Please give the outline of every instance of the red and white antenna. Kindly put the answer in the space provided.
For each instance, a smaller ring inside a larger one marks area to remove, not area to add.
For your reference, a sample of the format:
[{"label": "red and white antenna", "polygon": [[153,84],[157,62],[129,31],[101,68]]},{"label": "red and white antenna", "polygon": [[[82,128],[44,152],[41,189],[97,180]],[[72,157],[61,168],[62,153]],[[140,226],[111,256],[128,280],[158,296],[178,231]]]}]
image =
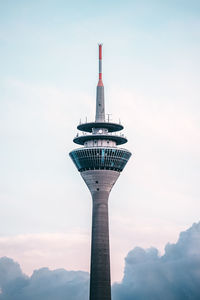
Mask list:
[{"label": "red and white antenna", "polygon": [[96,113],[95,122],[105,122],[105,113],[104,96],[104,88],[102,78],[102,44],[99,44],[99,78],[97,87],[96,102]]},{"label": "red and white antenna", "polygon": [[98,86],[103,86],[102,77],[102,45],[104,44],[99,44],[99,77]]}]

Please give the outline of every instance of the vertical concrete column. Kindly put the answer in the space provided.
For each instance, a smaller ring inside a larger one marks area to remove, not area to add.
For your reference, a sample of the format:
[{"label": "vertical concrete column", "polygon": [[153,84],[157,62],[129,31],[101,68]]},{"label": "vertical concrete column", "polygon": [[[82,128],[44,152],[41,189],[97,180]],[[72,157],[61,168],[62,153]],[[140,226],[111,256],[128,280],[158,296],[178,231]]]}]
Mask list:
[{"label": "vertical concrete column", "polygon": [[104,95],[104,86],[97,86],[96,101],[96,113],[95,122],[105,122],[105,112]]},{"label": "vertical concrete column", "polygon": [[98,191],[93,193],[92,197],[93,199],[93,204],[92,227],[92,233],[91,256],[90,284],[90,300],[111,300],[111,294],[110,271],[110,262],[109,239],[109,231],[108,208],[108,201],[109,193],[104,191]]},{"label": "vertical concrete column", "polygon": [[117,171],[107,170],[89,170],[81,172],[81,175],[88,187],[91,193],[93,202],[92,225],[91,257],[90,284],[90,300],[111,300],[111,291],[110,268],[109,238],[109,230],[108,207],[108,199],[110,192],[112,188],[121,173]]}]

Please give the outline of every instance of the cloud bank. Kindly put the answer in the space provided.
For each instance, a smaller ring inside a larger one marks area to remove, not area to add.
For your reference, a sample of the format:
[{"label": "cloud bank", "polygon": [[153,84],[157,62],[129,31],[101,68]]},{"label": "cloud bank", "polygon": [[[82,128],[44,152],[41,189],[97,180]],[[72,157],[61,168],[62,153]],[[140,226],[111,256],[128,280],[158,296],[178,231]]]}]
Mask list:
[{"label": "cloud bank", "polygon": [[88,299],[88,286],[89,274],[85,272],[79,271],[67,271],[63,269],[59,269],[52,271],[47,268],[43,268],[33,272],[31,278],[23,274],[19,265],[11,259],[6,257],[0,258],[0,285],[1,289],[0,298],[2,300],[46,300],[64,300],[68,299],[79,300],[81,299],[84,300]]},{"label": "cloud bank", "polygon": [[[181,233],[176,244],[167,244],[165,248],[165,254],[160,257],[157,248],[152,248],[145,250],[143,248],[137,247],[130,251],[125,259],[125,266],[124,277],[121,283],[113,285],[113,300],[130,300],[134,299],[139,300],[161,300],[188,300],[190,299],[195,300],[200,299],[200,222],[194,224],[191,228]],[[89,276],[88,272],[74,271],[67,271],[63,269],[58,269],[53,271],[46,268],[42,268],[33,272],[32,276],[29,277],[22,272],[20,265],[9,258],[5,257],[0,259],[0,300],[62,300],[66,299],[75,300],[84,300],[88,299]]]},{"label": "cloud bank", "polygon": [[130,300],[134,299],[139,300],[154,300],[158,299],[167,300],[186,300],[190,299],[195,300],[200,299],[200,222],[194,225],[186,231],[181,233],[178,242],[175,244],[167,244],[165,248],[165,254],[160,257],[157,248],[152,248],[145,250],[139,247],[134,248],[133,250],[129,252],[125,260],[125,268],[124,277],[121,284],[114,284],[113,289],[113,295],[115,300]]}]

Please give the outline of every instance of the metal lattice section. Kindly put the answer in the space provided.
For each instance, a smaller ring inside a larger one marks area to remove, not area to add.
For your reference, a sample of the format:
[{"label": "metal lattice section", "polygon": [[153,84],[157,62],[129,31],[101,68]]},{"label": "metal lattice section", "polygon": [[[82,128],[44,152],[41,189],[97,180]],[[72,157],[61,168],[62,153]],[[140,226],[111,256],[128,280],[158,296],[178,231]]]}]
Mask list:
[{"label": "metal lattice section", "polygon": [[95,148],[91,147],[93,148],[84,148],[76,149],[69,154],[77,168],[80,172],[87,170],[93,170],[97,169],[97,170],[101,169],[105,170],[105,169],[109,170],[122,171],[125,166],[131,155],[132,154],[128,151],[124,149],[116,148],[110,148],[101,147]]}]

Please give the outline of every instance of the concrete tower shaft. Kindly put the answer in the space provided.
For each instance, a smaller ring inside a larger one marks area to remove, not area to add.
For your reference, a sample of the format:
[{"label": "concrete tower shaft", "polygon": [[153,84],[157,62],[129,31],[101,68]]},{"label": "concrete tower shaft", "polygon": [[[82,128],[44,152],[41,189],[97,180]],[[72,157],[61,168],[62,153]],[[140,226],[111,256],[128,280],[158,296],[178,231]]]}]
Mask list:
[{"label": "concrete tower shaft", "polygon": [[109,229],[108,206],[108,200],[110,192],[112,188],[119,176],[120,172],[108,170],[94,170],[88,171],[81,172],[81,175],[88,187],[91,193],[93,202],[92,223],[92,242],[91,247],[90,288],[90,300],[111,300],[111,291],[110,268],[110,261],[109,238]]}]

